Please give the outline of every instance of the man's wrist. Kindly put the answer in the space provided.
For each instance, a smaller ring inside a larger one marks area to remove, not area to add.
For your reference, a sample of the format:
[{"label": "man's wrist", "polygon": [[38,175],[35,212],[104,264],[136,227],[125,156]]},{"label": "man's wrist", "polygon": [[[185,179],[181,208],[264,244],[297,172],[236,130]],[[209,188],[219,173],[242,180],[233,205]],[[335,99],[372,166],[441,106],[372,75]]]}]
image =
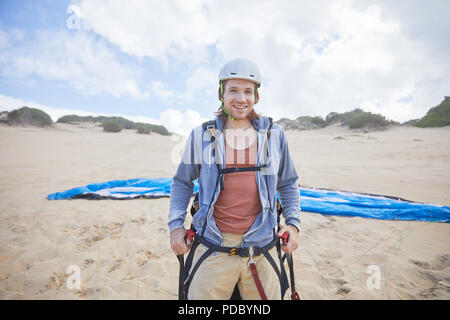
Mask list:
[{"label": "man's wrist", "polygon": [[287,224],[287,226],[289,226],[294,227],[297,232],[298,234],[299,232],[299,230],[295,225],[291,224]]}]

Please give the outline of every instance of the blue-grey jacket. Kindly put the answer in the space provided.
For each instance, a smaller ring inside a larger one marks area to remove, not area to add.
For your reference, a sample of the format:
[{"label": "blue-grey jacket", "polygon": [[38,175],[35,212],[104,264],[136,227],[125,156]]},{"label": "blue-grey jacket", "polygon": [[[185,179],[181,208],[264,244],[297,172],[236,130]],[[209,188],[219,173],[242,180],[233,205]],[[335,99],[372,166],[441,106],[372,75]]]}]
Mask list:
[{"label": "blue-grey jacket", "polygon": [[[256,165],[267,165],[260,171],[255,172],[262,209],[255,221],[243,238],[242,247],[257,246],[264,246],[272,240],[277,227],[276,190],[282,203],[285,223],[299,228],[300,222],[300,199],[297,173],[289,152],[288,143],[283,130],[277,124],[273,124],[268,138],[269,119],[263,115],[252,120],[257,133],[258,151]],[[214,219],[214,205],[220,193],[220,184],[215,188],[218,175],[217,162],[221,168],[225,168],[225,148],[222,119],[218,116],[216,120],[216,139],[211,143],[211,134],[209,130],[204,131],[201,125],[192,130],[186,144],[184,152],[171,186],[169,219],[168,223],[170,231],[183,227],[186,214],[194,186],[193,181],[199,177],[199,210],[195,215],[192,222],[198,234],[202,234],[205,218],[207,222],[204,236],[207,240],[217,245],[222,245],[222,237]]]}]

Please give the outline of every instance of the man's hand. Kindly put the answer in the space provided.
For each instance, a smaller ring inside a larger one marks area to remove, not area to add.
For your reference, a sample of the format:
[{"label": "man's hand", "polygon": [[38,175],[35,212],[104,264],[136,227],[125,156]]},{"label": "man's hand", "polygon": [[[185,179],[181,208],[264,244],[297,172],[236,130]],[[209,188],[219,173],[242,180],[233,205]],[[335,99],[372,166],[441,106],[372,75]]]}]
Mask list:
[{"label": "man's hand", "polygon": [[279,238],[280,237],[286,232],[288,232],[288,240],[286,245],[281,244],[281,248],[284,252],[289,254],[298,248],[298,244],[299,240],[298,231],[296,227],[289,225],[287,225],[282,227],[278,233]]},{"label": "man's hand", "polygon": [[185,239],[186,229],[184,228],[178,228],[171,231],[170,235],[170,239],[171,247],[173,251],[176,255],[182,255],[187,253],[190,249],[187,245]]}]

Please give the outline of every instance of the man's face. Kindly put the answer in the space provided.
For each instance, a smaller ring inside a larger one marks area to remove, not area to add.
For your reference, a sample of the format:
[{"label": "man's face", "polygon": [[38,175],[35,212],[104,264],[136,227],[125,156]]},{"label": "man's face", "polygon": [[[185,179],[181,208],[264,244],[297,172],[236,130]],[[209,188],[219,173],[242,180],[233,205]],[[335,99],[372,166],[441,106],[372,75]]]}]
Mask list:
[{"label": "man's face", "polygon": [[246,119],[248,115],[252,110],[255,103],[255,84],[251,81],[243,79],[231,79],[227,80],[224,86],[224,91],[223,96],[225,109],[236,119],[239,120]]}]

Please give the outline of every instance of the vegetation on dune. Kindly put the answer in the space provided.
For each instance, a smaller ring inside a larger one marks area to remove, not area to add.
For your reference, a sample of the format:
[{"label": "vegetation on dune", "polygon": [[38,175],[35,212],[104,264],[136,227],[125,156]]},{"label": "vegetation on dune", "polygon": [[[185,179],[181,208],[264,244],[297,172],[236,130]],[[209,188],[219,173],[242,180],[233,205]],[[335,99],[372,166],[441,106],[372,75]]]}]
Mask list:
[{"label": "vegetation on dune", "polygon": [[151,129],[148,127],[142,125],[138,125],[137,128],[137,133],[140,134],[151,134]]},{"label": "vegetation on dune", "polygon": [[294,120],[283,118],[276,122],[284,129],[291,130],[305,130],[321,128],[337,124],[343,126],[347,126],[351,129],[374,130],[382,130],[394,125],[413,126],[425,128],[426,127],[441,127],[450,125],[450,96],[446,96],[442,102],[437,106],[430,108],[426,115],[420,119],[414,119],[401,123],[386,119],[384,115],[370,113],[358,108],[351,111],[342,113],[334,112],[329,113],[323,120],[321,117],[301,116]]},{"label": "vegetation on dune", "polygon": [[[293,120],[285,118],[276,121],[284,130],[307,130],[323,128],[332,125],[348,126],[351,129],[374,130],[382,130],[387,128],[392,125],[400,125],[398,122],[390,120],[379,114],[375,114],[356,108],[354,110],[342,113],[334,112],[329,113],[324,119],[319,116],[301,116]],[[172,135],[164,126],[132,121],[121,117],[65,115],[57,120],[58,123],[78,124],[85,123],[100,124],[105,132],[119,132],[124,129],[133,129],[140,134],[146,134],[157,133],[163,135]],[[41,110],[24,106],[10,112],[4,111],[0,113],[0,123],[5,123],[11,125],[29,125],[41,127],[52,126],[53,122],[51,118],[48,114]],[[445,97],[444,101],[439,105],[431,108],[423,118],[419,119],[413,119],[402,123],[401,125],[408,126],[425,127],[441,127],[450,125],[450,97]]]},{"label": "vegetation on dune", "polygon": [[53,122],[50,116],[42,110],[34,108],[30,108],[26,106],[22,107],[22,108],[14,110],[10,112],[3,112],[1,113],[7,116],[2,117],[1,123],[2,122],[15,126],[18,125],[25,126],[29,125],[33,126],[44,127],[52,126]]},{"label": "vegetation on dune", "polygon": [[149,134],[153,132],[163,135],[170,135],[170,133],[164,126],[160,125],[156,125],[147,123],[137,122],[137,123],[129,120],[122,117],[116,117],[96,116],[98,117],[88,116],[67,115],[62,117],[57,120],[58,123],[67,123],[71,124],[86,123],[86,122],[93,123],[101,123],[101,127],[105,122],[112,121],[118,124],[124,129],[135,129],[138,133]]},{"label": "vegetation on dune", "polygon": [[113,133],[122,131],[123,128],[117,121],[113,120],[110,120],[103,122],[101,126],[103,127],[103,131],[106,132],[113,132]]},{"label": "vegetation on dune", "polygon": [[379,129],[383,129],[391,125],[395,125],[400,123],[388,120],[384,116],[364,111],[361,109],[357,108],[351,111],[343,113],[331,112],[324,119],[318,116],[314,117],[306,116],[299,117],[295,120],[291,120],[284,118],[276,122],[285,129],[290,130],[305,130],[323,128],[332,125],[338,124],[342,126],[347,126],[352,129],[371,129],[375,130]]},{"label": "vegetation on dune", "polygon": [[446,99],[437,106],[433,107],[428,111],[426,115],[417,122],[416,126],[424,128],[425,127],[441,127],[450,125],[450,99]]}]

